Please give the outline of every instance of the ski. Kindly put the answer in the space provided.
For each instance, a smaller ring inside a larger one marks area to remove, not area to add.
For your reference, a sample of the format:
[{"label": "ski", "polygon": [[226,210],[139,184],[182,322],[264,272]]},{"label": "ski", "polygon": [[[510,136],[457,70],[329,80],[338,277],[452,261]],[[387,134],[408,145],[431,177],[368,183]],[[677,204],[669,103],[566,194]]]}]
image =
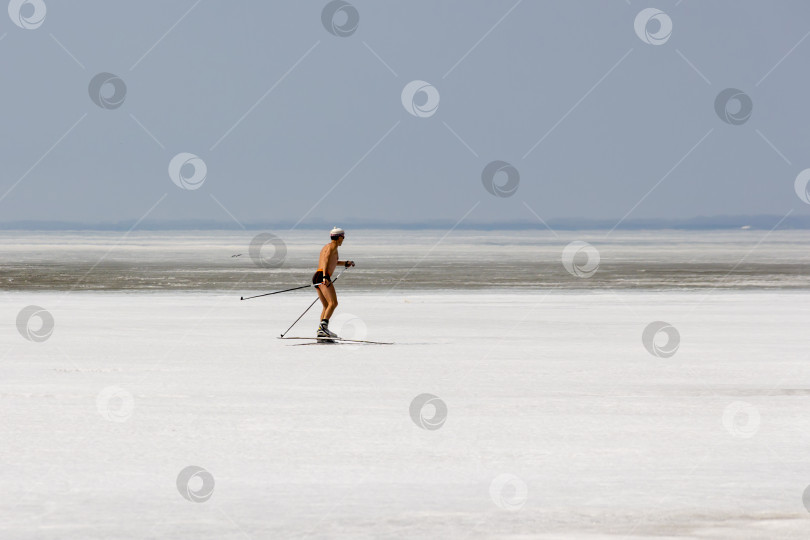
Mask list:
[{"label": "ski", "polygon": [[365,340],[358,340],[342,338],[338,337],[334,338],[316,337],[293,337],[281,336],[276,339],[306,340],[315,340],[319,342],[330,343],[338,343],[342,342],[347,343],[360,343],[373,344],[388,345],[395,344],[392,342],[381,342]]}]

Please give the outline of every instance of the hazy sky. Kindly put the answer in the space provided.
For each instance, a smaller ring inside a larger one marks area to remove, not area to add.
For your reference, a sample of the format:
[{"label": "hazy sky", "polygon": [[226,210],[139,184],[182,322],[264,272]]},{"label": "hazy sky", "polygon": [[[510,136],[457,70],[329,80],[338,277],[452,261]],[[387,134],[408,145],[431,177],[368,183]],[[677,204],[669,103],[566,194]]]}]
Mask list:
[{"label": "hazy sky", "polygon": [[[602,219],[641,218],[687,218],[701,215],[809,213],[793,188],[798,172],[810,167],[807,74],[810,51],[810,2],[766,1],[515,0],[395,1],[351,0],[351,5],[310,0],[281,2],[237,0],[39,1],[17,7],[23,0],[11,0],[10,17],[0,10],[0,63],[3,69],[0,133],[0,222],[20,220],[113,221],[182,219],[351,223],[360,219],[392,222],[522,220],[579,217]],[[738,88],[753,106],[749,119],[734,120],[740,101],[729,101],[730,124],[719,117],[714,100],[726,88]],[[483,186],[482,171],[492,161],[502,161],[493,191],[508,196],[495,196]],[[111,73],[126,85],[117,89],[98,78],[93,101],[90,82],[99,73]],[[170,161],[181,152],[197,155],[177,158],[175,181],[197,189],[183,189],[170,179]],[[413,88],[427,90],[403,101],[403,88]],[[519,174],[519,183],[505,184],[507,172]],[[201,186],[198,182],[203,162],[207,171]]]}]

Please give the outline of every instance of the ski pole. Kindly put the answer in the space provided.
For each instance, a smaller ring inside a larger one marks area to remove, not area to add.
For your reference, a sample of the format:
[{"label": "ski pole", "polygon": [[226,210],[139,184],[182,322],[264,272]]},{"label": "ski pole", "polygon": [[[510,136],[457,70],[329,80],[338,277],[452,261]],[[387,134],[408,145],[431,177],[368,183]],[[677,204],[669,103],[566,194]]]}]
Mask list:
[{"label": "ski pole", "polygon": [[320,298],[316,298],[310,305],[292,324],[285,332],[281,334],[281,337],[284,337],[302,317],[306,314],[319,299]]},{"label": "ski pole", "polygon": [[[287,330],[281,334],[281,337],[284,337],[295,325],[312,307],[320,298],[316,298],[310,305],[292,324]],[[349,267],[346,267],[336,276],[334,280],[331,280],[331,283],[326,286],[331,286],[331,284],[338,280],[343,273]]]},{"label": "ski pole", "polygon": [[313,285],[305,285],[296,287],[284,290],[276,291],[257,295],[248,297],[240,297],[240,300],[246,300],[265,296],[272,295],[285,292],[311,287]]}]

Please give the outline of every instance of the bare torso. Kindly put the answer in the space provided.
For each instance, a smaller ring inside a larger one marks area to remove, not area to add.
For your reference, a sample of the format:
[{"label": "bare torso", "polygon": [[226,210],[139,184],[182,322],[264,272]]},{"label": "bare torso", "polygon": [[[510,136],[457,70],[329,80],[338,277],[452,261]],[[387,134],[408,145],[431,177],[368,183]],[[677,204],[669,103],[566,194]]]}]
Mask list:
[{"label": "bare torso", "polygon": [[318,267],[323,270],[324,273],[332,276],[338,261],[338,251],[337,246],[331,242],[323,247],[320,253]]}]

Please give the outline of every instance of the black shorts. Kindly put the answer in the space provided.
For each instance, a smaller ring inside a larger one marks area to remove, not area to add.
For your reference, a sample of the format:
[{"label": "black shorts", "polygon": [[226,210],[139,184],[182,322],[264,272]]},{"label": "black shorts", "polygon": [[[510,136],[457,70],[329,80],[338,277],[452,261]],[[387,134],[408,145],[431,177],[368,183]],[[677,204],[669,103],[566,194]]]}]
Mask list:
[{"label": "black shorts", "polygon": [[[324,282],[324,274],[323,272],[319,270],[313,276],[312,281],[313,285],[319,285],[323,283]],[[326,275],[325,278],[330,279],[330,275]]]}]

